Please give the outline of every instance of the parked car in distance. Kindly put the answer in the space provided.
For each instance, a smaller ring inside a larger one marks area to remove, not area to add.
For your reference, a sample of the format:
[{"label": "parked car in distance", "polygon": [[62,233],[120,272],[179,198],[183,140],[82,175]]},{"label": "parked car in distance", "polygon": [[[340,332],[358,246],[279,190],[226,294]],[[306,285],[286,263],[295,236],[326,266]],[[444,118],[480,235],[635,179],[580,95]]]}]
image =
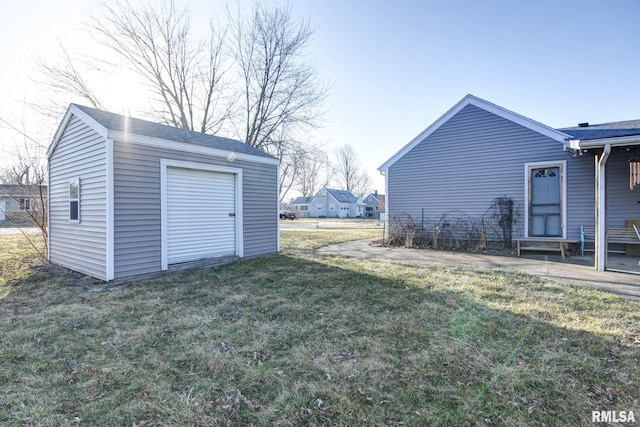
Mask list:
[{"label": "parked car in distance", "polygon": [[280,219],[286,219],[295,220],[297,217],[295,213],[294,212],[286,211],[281,211],[279,215]]}]

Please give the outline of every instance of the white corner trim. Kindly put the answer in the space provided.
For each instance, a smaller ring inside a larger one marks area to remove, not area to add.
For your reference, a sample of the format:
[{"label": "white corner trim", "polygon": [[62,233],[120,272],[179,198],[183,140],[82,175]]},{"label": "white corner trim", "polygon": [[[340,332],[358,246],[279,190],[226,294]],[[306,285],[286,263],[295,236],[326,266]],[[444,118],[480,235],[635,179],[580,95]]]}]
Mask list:
[{"label": "white corner trim", "polygon": [[439,118],[377,169],[383,173],[396,162],[410,151],[417,145],[442,126],[449,120],[467,106],[472,105],[529,129],[546,136],[563,144],[571,136],[538,122],[494,104],[469,94],[460,101]]},{"label": "white corner trim", "polygon": [[161,177],[160,181],[161,187],[161,269],[164,271],[168,269],[167,235],[168,237],[167,228],[167,160],[161,158],[161,165],[160,169]]},{"label": "white corner trim", "polygon": [[280,165],[277,165],[276,176],[276,184],[277,188],[276,195],[276,205],[277,225],[277,252],[280,252],[280,183],[279,179],[280,175]]},{"label": "white corner trim", "polygon": [[51,263],[51,244],[50,246],[51,241],[50,230],[51,232],[50,221],[50,195],[51,183],[50,176],[51,178],[50,162],[47,162],[47,196],[46,205],[47,227],[47,240],[46,244],[47,246],[46,251],[47,249],[47,260]]},{"label": "white corner trim", "polygon": [[204,171],[218,172],[234,174],[235,178],[235,207],[236,255],[241,258],[244,257],[243,209],[243,169],[234,167],[223,166],[204,163],[184,161],[168,159],[161,159],[161,166],[160,168],[161,178],[161,266],[162,270],[168,270],[167,235],[167,169],[170,167],[176,167]]},{"label": "white corner trim", "polygon": [[106,142],[106,280],[109,281],[115,279],[115,221],[114,198],[114,157],[113,155],[114,143],[112,139],[107,139]]},{"label": "white corner trim", "polygon": [[524,233],[525,238],[529,238],[529,224],[530,220],[529,215],[529,211],[530,173],[531,169],[546,167],[559,167],[561,171],[561,198],[562,238],[567,239],[567,161],[563,160],[557,161],[533,162],[524,164],[524,177],[525,183],[524,198],[525,210]]},{"label": "white corner trim", "polygon": [[389,176],[388,171],[384,174],[385,184],[386,197],[385,204],[385,211],[384,228],[383,239],[387,238],[389,234],[389,216],[390,211],[389,206]]}]

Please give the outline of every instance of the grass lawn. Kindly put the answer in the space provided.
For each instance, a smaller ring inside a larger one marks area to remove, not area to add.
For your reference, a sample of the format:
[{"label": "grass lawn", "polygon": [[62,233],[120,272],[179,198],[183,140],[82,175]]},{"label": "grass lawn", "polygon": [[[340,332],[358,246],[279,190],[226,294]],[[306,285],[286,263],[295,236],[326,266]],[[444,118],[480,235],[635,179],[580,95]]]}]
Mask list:
[{"label": "grass lawn", "polygon": [[640,420],[640,306],[603,293],[564,286],[520,273],[315,256],[313,249],[328,243],[379,236],[379,230],[314,232],[282,232],[282,253],[202,271],[178,274],[106,291],[87,278],[46,265],[38,266],[34,253],[21,236],[0,236],[0,426],[81,425],[129,426],[186,425],[208,426],[333,425],[465,425],[590,425],[592,410],[632,411]]}]

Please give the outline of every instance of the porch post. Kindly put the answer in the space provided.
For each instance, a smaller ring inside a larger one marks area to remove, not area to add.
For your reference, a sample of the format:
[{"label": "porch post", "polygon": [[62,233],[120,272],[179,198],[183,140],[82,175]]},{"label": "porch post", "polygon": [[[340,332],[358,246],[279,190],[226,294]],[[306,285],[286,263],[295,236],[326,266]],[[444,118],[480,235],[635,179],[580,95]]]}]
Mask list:
[{"label": "porch post", "polygon": [[607,230],[606,213],[606,163],[611,151],[611,145],[605,145],[601,155],[595,157],[596,165],[595,166],[596,206],[595,243],[595,255],[594,253],[595,268],[599,271],[605,271],[607,262],[607,251],[608,253],[606,230]]}]

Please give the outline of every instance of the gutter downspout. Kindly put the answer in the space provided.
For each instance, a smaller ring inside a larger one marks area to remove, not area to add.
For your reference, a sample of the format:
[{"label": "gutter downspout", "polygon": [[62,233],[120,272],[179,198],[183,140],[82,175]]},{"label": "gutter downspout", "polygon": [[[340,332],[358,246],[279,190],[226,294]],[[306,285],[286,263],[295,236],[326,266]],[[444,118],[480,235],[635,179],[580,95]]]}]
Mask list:
[{"label": "gutter downspout", "polygon": [[606,177],[606,163],[611,152],[611,144],[606,144],[598,161],[596,171],[596,239],[595,268],[599,271],[605,271],[607,261],[606,210],[606,189],[605,185]]}]

